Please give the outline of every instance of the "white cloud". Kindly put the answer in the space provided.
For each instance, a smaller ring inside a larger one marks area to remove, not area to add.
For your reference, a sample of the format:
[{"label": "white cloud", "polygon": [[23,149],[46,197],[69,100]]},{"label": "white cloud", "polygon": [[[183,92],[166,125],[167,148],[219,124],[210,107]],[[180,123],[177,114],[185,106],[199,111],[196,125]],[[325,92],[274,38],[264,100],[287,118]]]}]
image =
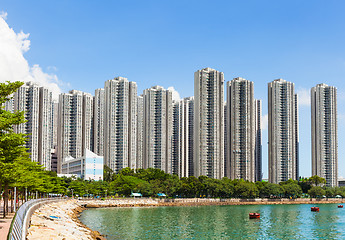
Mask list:
[{"label": "white cloud", "polygon": [[8,16],[7,12],[1,11],[0,14],[0,18],[3,18],[5,21],[7,18],[7,14]]},{"label": "white cloud", "polygon": [[60,86],[63,85],[58,79],[55,74],[49,74],[44,72],[38,64],[36,64],[31,67],[28,62],[25,58],[23,54],[30,49],[30,40],[28,39],[30,34],[27,34],[22,31],[17,33],[11,28],[10,28],[5,20],[8,13],[1,12],[0,15],[0,82],[11,81],[25,81],[23,82],[31,81],[36,83],[42,86],[46,87],[52,91],[55,100],[61,92]]},{"label": "white cloud", "polygon": [[263,130],[267,130],[268,126],[268,114],[266,114],[262,116],[261,121],[261,129]]},{"label": "white cloud", "polygon": [[168,87],[168,90],[172,91],[172,99],[176,101],[179,101],[181,99],[179,94],[175,89],[175,88],[171,86],[172,87]]},{"label": "white cloud", "polygon": [[298,98],[298,103],[299,107],[303,107],[304,106],[309,107],[311,105],[310,94],[310,90],[304,88],[300,88],[295,92],[297,92]]}]

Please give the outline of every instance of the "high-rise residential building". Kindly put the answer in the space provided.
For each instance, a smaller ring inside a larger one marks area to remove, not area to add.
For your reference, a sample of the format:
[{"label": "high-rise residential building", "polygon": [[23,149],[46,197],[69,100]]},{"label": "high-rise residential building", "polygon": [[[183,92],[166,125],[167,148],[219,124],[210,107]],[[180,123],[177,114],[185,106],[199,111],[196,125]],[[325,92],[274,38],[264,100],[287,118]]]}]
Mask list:
[{"label": "high-rise residential building", "polygon": [[269,182],[273,183],[277,183],[291,179],[296,180],[298,179],[298,122],[298,105],[297,96],[294,91],[294,84],[282,79],[277,79],[272,82],[268,83],[268,135],[269,177]]},{"label": "high-rise residential building", "polygon": [[144,115],[143,110],[144,110],[143,101],[143,97],[142,95],[137,97],[137,157],[136,168],[143,168],[143,132],[143,119]]},{"label": "high-rise residential building", "polygon": [[39,86],[36,84],[31,82],[27,82],[19,88],[14,94],[14,111],[24,111],[24,115],[26,122],[21,124],[14,127],[15,132],[20,133],[28,134],[27,139],[26,146],[29,150],[31,160],[35,162],[39,162],[38,158],[39,158],[38,150],[39,130]]},{"label": "high-rise residential building", "polygon": [[194,116],[194,169],[196,177],[203,175],[214,178],[221,179],[224,175],[224,74],[216,70],[209,68],[204,68],[204,69],[196,71],[194,75],[194,91],[195,95]]},{"label": "high-rise residential building", "polygon": [[95,90],[94,105],[94,135],[94,144],[93,142],[94,148],[94,153],[100,156],[104,156],[104,125],[105,105],[105,96],[104,89],[100,88]]},{"label": "high-rise residential building", "polygon": [[14,94],[12,94],[8,97],[10,98],[9,100],[5,102],[3,106],[4,106],[4,110],[7,111],[13,112],[14,110]]},{"label": "high-rise residential building", "polygon": [[91,94],[76,90],[72,90],[68,93],[60,94],[59,98],[58,121],[58,147],[57,151],[58,157],[58,165],[57,172],[61,173],[61,166],[63,159],[69,156],[76,158],[83,156],[85,153],[85,149],[93,150],[92,138],[93,126],[93,98]]},{"label": "high-rise residential building", "polygon": [[230,163],[228,163],[228,158],[227,156],[228,152],[227,147],[228,149],[228,133],[228,121],[227,110],[227,106],[228,106],[226,102],[224,104],[224,176],[227,177],[231,177],[227,174],[230,173]]},{"label": "high-rise residential building", "polygon": [[312,148],[312,175],[318,175],[318,176],[326,179],[326,185],[331,187],[338,186],[338,150],[337,127],[337,90],[335,87],[324,84],[319,84],[311,89],[311,126]]},{"label": "high-rise residential building", "polygon": [[52,136],[52,121],[51,117],[52,109],[52,92],[43,87],[40,87],[36,84],[31,82],[27,82],[19,88],[14,94],[13,101],[13,111],[24,111],[24,116],[27,121],[26,122],[14,127],[14,130],[19,133],[28,134],[27,138],[28,140],[25,144],[29,151],[31,160],[37,162],[45,167],[45,169],[50,170],[50,156]]},{"label": "high-rise residential building", "polygon": [[263,176],[262,169],[262,148],[261,129],[261,116],[262,118],[261,109],[261,100],[257,100],[257,98],[254,103],[255,105],[255,181],[262,181],[262,174]]},{"label": "high-rise residential building", "polygon": [[256,136],[256,101],[254,98],[254,86],[253,82],[242,78],[235,78],[227,83],[227,125],[227,138],[228,142],[227,161],[226,160],[228,173],[226,175],[233,179],[242,179],[254,182],[256,179]]},{"label": "high-rise residential building", "polygon": [[194,97],[187,97],[182,100],[184,105],[184,117],[183,121],[184,133],[184,150],[183,154],[185,163],[183,172],[182,177],[186,177],[193,176],[194,174],[194,162],[193,158],[194,152]]},{"label": "high-rise residential building", "polygon": [[59,105],[57,100],[53,100],[52,103],[52,118],[51,116],[52,122],[52,134],[53,134],[52,138],[52,142],[51,147],[52,149],[56,147],[57,145],[57,140],[58,118],[58,113]]},{"label": "high-rise residential building", "polygon": [[167,90],[160,86],[155,86],[148,89],[144,90],[143,98],[144,112],[144,119],[143,123],[144,129],[143,153],[144,151],[143,164],[143,168],[155,168],[160,169],[168,173],[172,173],[171,165],[172,122],[173,112],[172,103],[172,91]]},{"label": "high-rise residential building", "polygon": [[44,166],[46,170],[51,170],[51,153],[53,137],[53,123],[52,114],[53,110],[52,97],[52,92],[45,88],[40,86],[39,93],[39,133],[38,144],[39,142],[38,151],[38,155],[39,163]]},{"label": "high-rise residential building", "polygon": [[122,169],[128,167],[135,169],[136,167],[137,135],[137,86],[135,82],[129,82],[127,78],[117,77],[112,80],[105,81],[105,105],[104,140],[104,154],[105,164],[109,167],[117,174]]},{"label": "high-rise residential building", "polygon": [[185,112],[184,110],[184,106],[183,102],[180,100],[178,101],[173,101],[173,116],[172,133],[171,154],[172,154],[171,159],[171,172],[172,174],[176,174],[180,177],[185,174],[186,166],[185,167],[184,154],[183,156],[185,146],[184,121],[183,122]]},{"label": "high-rise residential building", "polygon": [[173,101],[173,113],[172,146],[172,156],[171,158],[172,174],[176,174],[180,177],[188,177],[194,175],[193,168],[193,130],[194,120],[193,122],[194,102],[194,97],[189,97],[177,101]]},{"label": "high-rise residential building", "polygon": [[[91,94],[87,93],[84,93],[83,98],[83,127],[82,125],[83,131],[83,137],[82,135],[83,143],[83,149],[87,149],[87,150],[94,151],[94,102],[94,98]],[[85,154],[85,150],[84,150],[83,154]]]}]

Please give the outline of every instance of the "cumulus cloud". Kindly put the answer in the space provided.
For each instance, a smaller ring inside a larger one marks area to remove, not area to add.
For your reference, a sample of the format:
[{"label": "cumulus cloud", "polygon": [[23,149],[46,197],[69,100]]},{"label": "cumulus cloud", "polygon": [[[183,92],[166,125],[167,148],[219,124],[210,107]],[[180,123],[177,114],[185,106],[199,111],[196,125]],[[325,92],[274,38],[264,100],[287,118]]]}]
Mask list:
[{"label": "cumulus cloud", "polygon": [[29,51],[30,47],[29,33],[25,33],[22,31],[17,33],[11,28],[9,26],[6,21],[7,13],[1,11],[0,16],[0,82],[11,81],[22,81],[27,82],[29,81],[37,83],[38,85],[46,87],[52,91],[55,100],[61,92],[60,86],[63,84],[58,80],[57,75],[45,73],[38,64],[30,66],[24,55],[25,52]]},{"label": "cumulus cloud", "polygon": [[172,99],[176,101],[179,101],[181,99],[179,94],[175,89],[175,88],[171,86],[167,88],[169,89],[168,90],[172,91]]},{"label": "cumulus cloud", "polygon": [[266,114],[262,116],[261,121],[261,129],[263,130],[267,130],[268,126],[268,114]]},{"label": "cumulus cloud", "polygon": [[304,88],[300,88],[295,92],[297,92],[298,98],[298,105],[302,107],[304,106],[309,107],[311,105],[310,94],[310,90]]},{"label": "cumulus cloud", "polygon": [[1,11],[0,14],[0,18],[3,18],[5,21],[7,18],[7,12]]}]

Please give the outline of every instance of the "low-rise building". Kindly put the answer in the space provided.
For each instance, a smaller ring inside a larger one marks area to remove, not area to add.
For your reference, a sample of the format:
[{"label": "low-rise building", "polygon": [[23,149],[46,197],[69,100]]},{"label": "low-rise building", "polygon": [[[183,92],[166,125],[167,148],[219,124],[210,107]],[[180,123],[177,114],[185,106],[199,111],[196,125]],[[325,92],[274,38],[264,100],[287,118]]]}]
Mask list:
[{"label": "low-rise building", "polygon": [[70,157],[70,156],[65,158],[62,164],[62,173],[63,175],[68,174],[76,175],[76,176],[81,178],[85,180],[103,180],[103,167],[104,163],[103,160],[103,156],[99,156],[96,154],[86,149],[85,151],[85,155],[81,157],[77,158]]}]

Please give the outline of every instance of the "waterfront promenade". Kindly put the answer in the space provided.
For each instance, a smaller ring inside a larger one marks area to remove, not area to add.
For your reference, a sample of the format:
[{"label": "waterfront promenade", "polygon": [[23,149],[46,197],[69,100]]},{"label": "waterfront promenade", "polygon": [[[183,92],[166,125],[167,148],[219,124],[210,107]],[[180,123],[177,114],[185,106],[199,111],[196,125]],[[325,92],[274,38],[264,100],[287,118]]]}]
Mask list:
[{"label": "waterfront promenade", "polygon": [[[5,218],[1,218],[3,217],[3,202],[1,199],[0,204],[0,239],[6,239],[9,231],[12,220],[15,214],[16,213],[11,213],[9,212],[7,216]],[[9,210],[11,206],[11,205],[10,201],[9,204]]]}]

